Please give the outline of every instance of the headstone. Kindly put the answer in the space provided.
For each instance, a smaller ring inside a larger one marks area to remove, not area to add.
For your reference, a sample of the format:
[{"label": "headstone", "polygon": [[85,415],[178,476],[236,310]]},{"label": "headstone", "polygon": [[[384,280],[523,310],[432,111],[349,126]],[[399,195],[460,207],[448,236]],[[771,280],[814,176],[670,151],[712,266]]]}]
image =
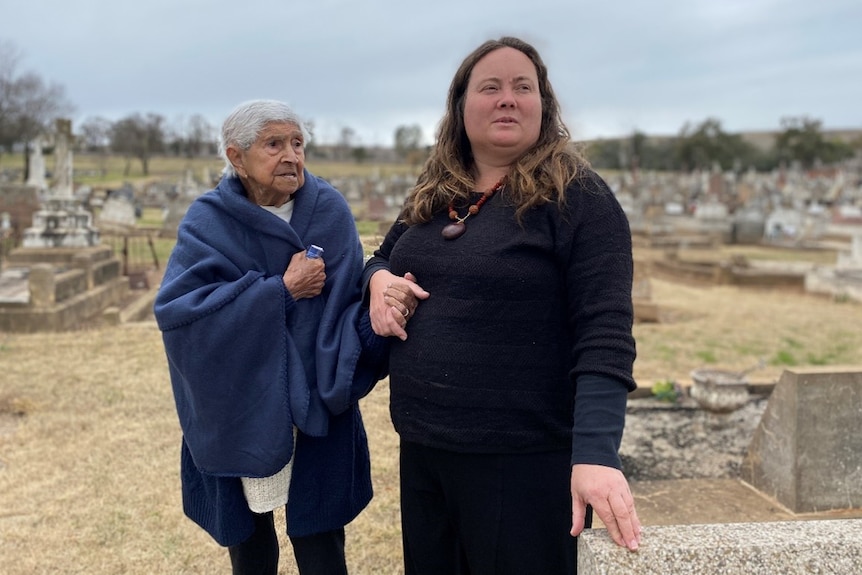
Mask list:
[{"label": "headstone", "polygon": [[857,369],[811,368],[785,371],[775,386],[742,464],[741,478],[763,493],[771,496],[796,513],[862,508],[862,433],[858,432],[862,407],[862,372]]},{"label": "headstone", "polygon": [[40,191],[46,188],[45,168],[46,168],[43,152],[43,144],[41,138],[35,138],[31,144],[32,151],[29,157],[29,173],[26,185],[33,187]]},{"label": "headstone", "polygon": [[839,252],[836,264],[839,269],[862,269],[862,232],[853,235],[851,239],[850,247],[849,251]]},{"label": "headstone", "polygon": [[102,209],[99,215],[99,223],[101,227],[111,226],[122,228],[134,228],[136,224],[136,220],[135,205],[126,195],[112,194],[104,201]]},{"label": "headstone", "polygon": [[637,258],[633,260],[634,267],[632,293],[632,300],[635,320],[641,322],[659,322],[659,309],[657,304],[652,301],[652,290],[650,276],[650,263],[646,260]]},{"label": "headstone", "polygon": [[61,118],[56,121],[55,147],[54,152],[55,159],[54,182],[52,191],[52,195],[56,198],[61,199],[71,199],[73,196],[73,171],[71,120]]},{"label": "headstone", "polygon": [[58,119],[56,123],[55,146],[54,154],[55,158],[54,183],[48,190],[48,196],[42,208],[33,214],[31,227],[24,231],[22,243],[23,248],[82,247],[96,246],[99,242],[99,232],[92,225],[92,214],[84,208],[81,201],[74,197],[73,189],[72,142],[71,121],[66,119]]}]

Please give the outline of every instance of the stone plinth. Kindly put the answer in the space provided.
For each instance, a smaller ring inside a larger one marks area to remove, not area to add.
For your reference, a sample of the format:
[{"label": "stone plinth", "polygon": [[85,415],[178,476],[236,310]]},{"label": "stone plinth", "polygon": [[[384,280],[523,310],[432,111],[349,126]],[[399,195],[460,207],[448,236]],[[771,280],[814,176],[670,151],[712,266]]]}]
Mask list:
[{"label": "stone plinth", "polygon": [[0,184],[0,213],[9,213],[9,227],[19,233],[23,233],[24,229],[31,225],[33,214],[40,210],[38,188],[20,184],[6,184]]},{"label": "stone plinth", "polygon": [[741,479],[797,513],[862,508],[862,434],[859,429],[862,418],[862,372],[857,368],[825,368],[785,370],[775,387],[742,464]]},{"label": "stone plinth", "polygon": [[33,213],[33,225],[24,232],[22,244],[24,248],[56,248],[91,247],[99,244],[99,232],[92,224],[92,214],[84,209],[77,200],[65,200],[51,199],[46,204],[46,208]]},{"label": "stone plinth", "polygon": [[578,574],[585,575],[637,574],[642,575],[759,574],[804,575],[815,573],[838,575],[857,575],[862,565],[862,519],[800,521],[645,527],[638,552],[631,552],[616,545],[604,529],[585,530],[578,539]]}]

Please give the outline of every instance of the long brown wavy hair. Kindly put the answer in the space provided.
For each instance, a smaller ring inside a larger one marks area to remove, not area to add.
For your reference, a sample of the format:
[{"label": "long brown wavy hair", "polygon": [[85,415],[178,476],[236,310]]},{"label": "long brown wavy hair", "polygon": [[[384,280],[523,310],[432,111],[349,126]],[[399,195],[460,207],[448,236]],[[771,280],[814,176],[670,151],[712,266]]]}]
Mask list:
[{"label": "long brown wavy hair", "polygon": [[569,131],[560,115],[560,108],[549,79],[547,69],[536,49],[526,42],[514,37],[503,37],[498,40],[486,41],[465,58],[456,73],[449,88],[446,111],[439,125],[436,143],[417,180],[417,184],[407,198],[401,216],[404,222],[410,225],[429,221],[436,212],[446,207],[451,200],[468,203],[470,195],[475,189],[474,158],[464,125],[465,95],[471,74],[476,64],[489,53],[500,48],[511,47],[525,54],[532,62],[536,69],[542,103],[542,118],[539,137],[535,145],[517,160],[510,168],[504,195],[516,208],[516,218],[520,221],[523,214],[533,207],[551,201],[564,204],[566,186],[589,164],[571,141]]}]

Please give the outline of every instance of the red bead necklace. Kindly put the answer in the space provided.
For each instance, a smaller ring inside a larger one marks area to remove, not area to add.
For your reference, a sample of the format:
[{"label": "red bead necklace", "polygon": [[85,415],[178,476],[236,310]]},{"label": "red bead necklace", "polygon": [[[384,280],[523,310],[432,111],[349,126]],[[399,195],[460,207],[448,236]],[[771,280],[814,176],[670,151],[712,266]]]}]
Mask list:
[{"label": "red bead necklace", "polygon": [[472,215],[476,215],[482,206],[486,202],[498,191],[503,187],[506,179],[505,175],[490,189],[482,193],[481,197],[477,200],[475,204],[469,206],[466,213],[463,217],[459,217],[457,212],[454,207],[454,199],[449,202],[448,209],[448,216],[453,223],[446,225],[441,232],[444,238],[448,240],[456,239],[466,232],[465,220]]}]

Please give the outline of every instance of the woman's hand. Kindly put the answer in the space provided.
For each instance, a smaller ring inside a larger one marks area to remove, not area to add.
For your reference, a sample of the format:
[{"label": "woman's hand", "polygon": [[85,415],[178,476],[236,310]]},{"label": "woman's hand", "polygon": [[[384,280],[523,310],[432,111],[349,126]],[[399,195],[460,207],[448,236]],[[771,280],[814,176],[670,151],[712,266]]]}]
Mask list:
[{"label": "woman's hand", "polygon": [[406,324],[415,312],[420,299],[427,299],[430,294],[418,285],[412,273],[407,272],[403,278],[395,275],[386,270],[379,270],[373,274],[369,282],[369,304],[372,327],[377,335],[384,336],[395,336],[402,340],[407,340]]},{"label": "woman's hand", "polygon": [[621,471],[614,468],[600,465],[577,464],[572,466],[571,479],[572,509],[572,536],[577,536],[583,531],[587,504],[591,505],[595,513],[606,527],[610,536],[619,545],[633,551],[637,550],[640,543],[642,529],[635,509],[634,502],[628,483]]},{"label": "woman's hand", "polygon": [[324,260],[320,258],[308,259],[304,250],[293,255],[283,276],[283,281],[285,286],[295,300],[314,297],[321,293],[326,277]]}]

